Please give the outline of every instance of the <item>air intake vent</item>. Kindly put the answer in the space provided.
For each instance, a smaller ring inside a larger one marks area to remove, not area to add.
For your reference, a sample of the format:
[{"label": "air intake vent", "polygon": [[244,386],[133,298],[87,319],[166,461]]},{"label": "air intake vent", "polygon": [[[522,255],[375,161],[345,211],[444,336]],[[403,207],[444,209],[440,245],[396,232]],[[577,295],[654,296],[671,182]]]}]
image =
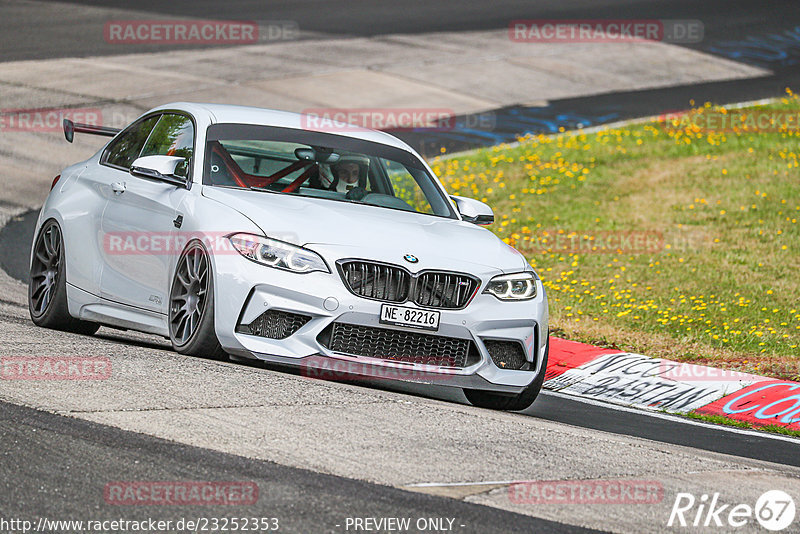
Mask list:
[{"label": "air intake vent", "polygon": [[527,362],[523,347],[519,342],[513,341],[489,340],[483,340],[485,346],[496,366],[501,369],[520,370],[526,367]]},{"label": "air intake vent", "polygon": [[477,349],[471,340],[410,332],[342,323],[336,322],[317,338],[321,343],[334,352],[357,356],[445,367],[462,368],[479,360]]},{"label": "air intake vent", "polygon": [[309,321],[311,317],[304,315],[278,310],[268,310],[261,315],[248,325],[238,325],[237,332],[273,339],[284,339],[292,335]]}]

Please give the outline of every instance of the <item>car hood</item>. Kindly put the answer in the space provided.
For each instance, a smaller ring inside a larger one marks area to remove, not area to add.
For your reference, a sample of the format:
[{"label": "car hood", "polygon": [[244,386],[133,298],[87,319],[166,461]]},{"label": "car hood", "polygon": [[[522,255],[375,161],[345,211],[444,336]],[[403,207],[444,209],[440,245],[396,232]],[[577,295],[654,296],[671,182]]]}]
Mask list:
[{"label": "car hood", "polygon": [[[220,202],[236,210],[253,221],[267,236],[310,248],[333,260],[348,257],[369,259],[402,264],[412,271],[431,269],[469,270],[481,265],[480,272],[517,272],[526,268],[527,262],[523,256],[486,229],[462,221],[365,205],[322,199],[244,190],[205,186],[202,195]],[[402,260],[407,253],[417,257],[420,262],[413,264]]]}]

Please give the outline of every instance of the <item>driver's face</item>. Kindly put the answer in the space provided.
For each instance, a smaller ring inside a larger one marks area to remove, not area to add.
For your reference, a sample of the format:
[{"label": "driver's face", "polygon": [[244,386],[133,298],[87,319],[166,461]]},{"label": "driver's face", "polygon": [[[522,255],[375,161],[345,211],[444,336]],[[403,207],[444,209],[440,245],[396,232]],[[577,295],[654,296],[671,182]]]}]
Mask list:
[{"label": "driver's face", "polygon": [[344,163],[336,167],[337,178],[341,181],[345,182],[350,184],[358,182],[359,176],[359,166],[355,163]]}]

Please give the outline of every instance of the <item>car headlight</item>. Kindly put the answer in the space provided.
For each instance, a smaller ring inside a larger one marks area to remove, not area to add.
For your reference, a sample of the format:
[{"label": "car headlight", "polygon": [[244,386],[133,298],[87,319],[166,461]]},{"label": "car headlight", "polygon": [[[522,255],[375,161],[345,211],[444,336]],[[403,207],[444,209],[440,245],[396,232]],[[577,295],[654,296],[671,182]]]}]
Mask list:
[{"label": "car headlight", "polygon": [[227,237],[234,248],[243,256],[255,262],[268,266],[298,273],[307,273],[317,271],[330,273],[328,266],[322,258],[315,252],[287,243],[265,237],[241,233]]},{"label": "car headlight", "polygon": [[528,300],[536,297],[537,293],[536,282],[537,278],[534,272],[523,272],[514,274],[496,276],[486,286],[484,293],[488,293],[503,301],[515,301]]}]

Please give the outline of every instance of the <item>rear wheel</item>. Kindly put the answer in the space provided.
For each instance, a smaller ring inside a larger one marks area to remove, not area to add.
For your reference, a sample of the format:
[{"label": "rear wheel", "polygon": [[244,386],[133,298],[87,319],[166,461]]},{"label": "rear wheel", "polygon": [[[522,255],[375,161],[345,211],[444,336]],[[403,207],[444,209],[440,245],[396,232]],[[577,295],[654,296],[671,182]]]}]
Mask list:
[{"label": "rear wheel", "polygon": [[170,294],[169,321],[169,333],[173,348],[179,353],[213,359],[223,359],[227,357],[216,336],[214,324],[214,283],[210,259],[203,245],[198,241],[193,241],[185,250],[178,261]]},{"label": "rear wheel", "polygon": [[29,277],[28,292],[29,311],[32,321],[38,326],[90,335],[98,330],[99,324],[79,320],[69,315],[66,288],[66,271],[64,245],[60,227],[56,221],[50,220],[43,225],[35,242]]},{"label": "rear wheel", "polygon": [[547,365],[549,350],[549,335],[548,338],[544,358],[540,369],[540,373],[532,383],[526,387],[522,393],[514,396],[507,396],[481,390],[464,389],[464,393],[469,402],[473,405],[479,407],[498,410],[519,411],[528,408],[536,399],[543,385]]}]

